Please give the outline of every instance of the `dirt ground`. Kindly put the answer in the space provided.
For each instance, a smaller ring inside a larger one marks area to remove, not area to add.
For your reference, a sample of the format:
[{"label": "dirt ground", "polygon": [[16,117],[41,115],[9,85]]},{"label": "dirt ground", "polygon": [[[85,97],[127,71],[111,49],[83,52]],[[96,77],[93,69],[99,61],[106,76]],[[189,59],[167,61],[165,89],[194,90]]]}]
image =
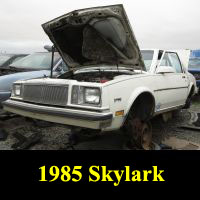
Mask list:
[{"label": "dirt ground", "polygon": [[[0,119],[0,123],[5,129],[8,134],[5,140],[0,140],[0,150],[7,150],[18,149],[23,148],[33,150],[116,150],[125,149],[123,145],[127,142],[127,138],[122,131],[118,131],[101,134],[95,133],[88,135],[83,134],[79,135],[77,144],[73,144],[73,145],[69,142],[69,138],[71,131],[69,127],[57,124],[52,123],[38,122],[34,122],[18,116],[10,119]],[[200,149],[200,130],[196,129],[190,129],[182,127],[188,125],[194,127],[192,123],[196,120],[197,113],[200,113],[200,96],[196,96],[193,100],[191,108],[187,110],[181,110],[180,112],[176,112],[171,119],[167,122],[163,122],[162,118],[159,116],[152,119],[153,141],[157,148],[155,149],[161,149],[161,147],[172,149],[190,149],[188,150]],[[32,137],[35,136],[35,144],[31,144],[30,145],[28,141],[23,147],[23,142],[28,138]],[[21,145],[20,147],[19,141],[21,141]],[[199,128],[197,126],[194,128]]]}]

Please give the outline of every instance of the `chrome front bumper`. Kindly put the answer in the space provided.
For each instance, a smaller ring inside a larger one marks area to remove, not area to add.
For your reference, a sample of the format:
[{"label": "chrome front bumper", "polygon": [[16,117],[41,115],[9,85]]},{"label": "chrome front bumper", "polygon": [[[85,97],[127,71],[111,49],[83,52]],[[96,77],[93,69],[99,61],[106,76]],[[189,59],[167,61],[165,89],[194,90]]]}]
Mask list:
[{"label": "chrome front bumper", "polygon": [[52,122],[64,124],[81,127],[96,129],[101,129],[110,126],[113,117],[112,113],[108,112],[108,113],[97,112],[85,110],[76,109],[68,108],[54,107],[39,105],[12,100],[8,100],[4,102],[2,102],[4,110],[18,114],[24,116],[38,119]]}]

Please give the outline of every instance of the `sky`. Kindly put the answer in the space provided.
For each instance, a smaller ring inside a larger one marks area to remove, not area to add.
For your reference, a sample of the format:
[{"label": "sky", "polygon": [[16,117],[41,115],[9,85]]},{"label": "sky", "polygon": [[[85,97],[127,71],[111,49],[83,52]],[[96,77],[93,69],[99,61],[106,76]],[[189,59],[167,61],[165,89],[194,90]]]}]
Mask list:
[{"label": "sky", "polygon": [[44,50],[44,45],[51,44],[49,39],[40,25],[59,16],[77,9],[100,6],[119,4],[123,4],[127,14],[140,48],[178,49],[200,49],[200,0],[1,0],[0,7],[0,53],[30,53]]}]

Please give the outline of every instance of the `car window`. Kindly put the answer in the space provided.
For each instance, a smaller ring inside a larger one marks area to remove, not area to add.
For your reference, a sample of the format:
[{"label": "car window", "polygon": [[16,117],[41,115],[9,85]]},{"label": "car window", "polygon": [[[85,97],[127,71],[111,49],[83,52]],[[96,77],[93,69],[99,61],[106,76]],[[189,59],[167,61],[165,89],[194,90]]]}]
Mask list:
[{"label": "car window", "polygon": [[142,57],[147,71],[149,71],[150,68],[152,63],[154,51],[152,50],[141,50]]},{"label": "car window", "polygon": [[19,56],[15,58],[12,60],[12,64],[13,63],[23,58],[25,56]]},{"label": "car window", "polygon": [[172,53],[169,52],[165,53],[165,54],[161,62],[160,67],[165,66],[173,67],[177,73],[182,73],[182,69],[180,61],[176,53]]},{"label": "car window", "polygon": [[0,58],[0,67],[2,65],[12,57],[8,55],[1,55]]},{"label": "car window", "polygon": [[[52,53],[35,53],[21,59],[17,61],[10,65],[17,68],[22,68],[39,69],[51,69],[51,65]],[[60,57],[61,56],[57,53],[55,53],[54,56],[54,64],[57,63]]]},{"label": "car window", "polygon": [[172,68],[172,64],[169,58],[169,53],[165,53],[165,54],[161,62],[160,66],[171,66]]},{"label": "car window", "polygon": [[68,71],[68,67],[65,63],[65,62],[62,61],[61,64],[63,71]]},{"label": "car window", "polygon": [[175,69],[177,73],[182,73],[182,69],[180,61],[177,54],[175,53],[170,53],[170,59],[172,63],[173,68]]}]

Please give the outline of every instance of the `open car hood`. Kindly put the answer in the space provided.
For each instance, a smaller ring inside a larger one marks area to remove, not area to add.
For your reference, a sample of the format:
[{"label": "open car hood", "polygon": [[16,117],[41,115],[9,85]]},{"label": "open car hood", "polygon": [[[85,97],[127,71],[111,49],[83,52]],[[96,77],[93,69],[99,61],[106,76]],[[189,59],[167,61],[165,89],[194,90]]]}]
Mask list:
[{"label": "open car hood", "polygon": [[61,55],[66,64],[72,69],[87,66],[87,67],[102,64],[118,64],[127,66],[136,69],[145,70],[144,64],[142,58],[138,45],[124,9],[122,5],[113,5],[111,6],[99,7],[76,10],[52,20],[42,25],[42,27]]}]

